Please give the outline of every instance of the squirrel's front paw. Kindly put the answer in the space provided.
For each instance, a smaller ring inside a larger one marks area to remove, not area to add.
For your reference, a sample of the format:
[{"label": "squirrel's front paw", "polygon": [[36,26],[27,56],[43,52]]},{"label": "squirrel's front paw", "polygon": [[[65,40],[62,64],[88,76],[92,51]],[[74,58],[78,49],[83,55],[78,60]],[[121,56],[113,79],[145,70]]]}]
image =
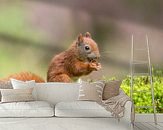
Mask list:
[{"label": "squirrel's front paw", "polygon": [[100,70],[102,67],[100,63],[97,63],[97,70]]},{"label": "squirrel's front paw", "polygon": [[98,71],[100,68],[101,70],[101,64],[99,63],[90,63],[89,66],[91,69]]}]

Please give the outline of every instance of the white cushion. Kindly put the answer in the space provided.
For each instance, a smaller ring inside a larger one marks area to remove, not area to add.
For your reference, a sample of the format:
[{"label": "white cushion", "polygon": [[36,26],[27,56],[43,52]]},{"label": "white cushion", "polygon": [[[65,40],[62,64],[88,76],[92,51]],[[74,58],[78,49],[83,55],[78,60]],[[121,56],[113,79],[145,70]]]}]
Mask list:
[{"label": "white cushion", "polygon": [[35,80],[27,81],[23,82],[25,81],[22,81],[14,79],[10,79],[11,81],[11,83],[13,87],[13,89],[21,89],[34,88],[32,94],[35,100],[37,100],[37,93],[35,88],[36,86]]},{"label": "white cushion", "polygon": [[35,84],[35,80],[26,81],[22,81],[14,79],[10,79],[13,87],[15,89],[24,89],[25,87],[25,89],[29,87],[35,87],[36,85]]},{"label": "white cushion", "polygon": [[2,103],[17,102],[18,102],[33,101],[34,99],[32,95],[33,88],[29,88],[25,89],[1,89],[0,88],[2,97],[1,101]]},{"label": "white cushion", "polygon": [[0,117],[49,117],[54,116],[54,112],[53,108],[48,102],[42,101],[34,101],[30,102],[22,102],[6,103],[1,103],[0,106]]},{"label": "white cushion", "polygon": [[105,108],[104,108],[97,103],[92,101],[74,101],[72,102],[61,102],[56,104],[55,109],[55,116],[60,117],[112,117],[110,112],[105,110]]},{"label": "white cushion", "polygon": [[51,103],[52,104],[56,105],[56,103],[64,101],[74,101],[78,99],[79,92],[79,88],[80,84],[76,83],[63,83],[59,82],[61,83],[55,82],[51,83],[47,82],[49,83],[36,83],[36,89],[38,98],[36,99],[41,100],[45,100]]}]

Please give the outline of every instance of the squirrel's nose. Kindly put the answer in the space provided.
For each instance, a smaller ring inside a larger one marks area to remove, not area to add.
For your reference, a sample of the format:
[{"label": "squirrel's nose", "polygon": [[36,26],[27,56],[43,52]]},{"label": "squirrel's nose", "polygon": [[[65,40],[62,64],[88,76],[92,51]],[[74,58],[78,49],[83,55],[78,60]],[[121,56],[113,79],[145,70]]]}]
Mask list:
[{"label": "squirrel's nose", "polygon": [[88,55],[88,58],[91,60],[96,60],[100,58],[100,55],[96,55],[95,53],[92,53]]}]

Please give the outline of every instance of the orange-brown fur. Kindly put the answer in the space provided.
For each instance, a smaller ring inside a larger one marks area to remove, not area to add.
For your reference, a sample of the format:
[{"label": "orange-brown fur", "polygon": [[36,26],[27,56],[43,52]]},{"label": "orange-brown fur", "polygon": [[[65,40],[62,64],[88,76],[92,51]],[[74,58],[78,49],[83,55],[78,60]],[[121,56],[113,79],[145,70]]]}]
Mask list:
[{"label": "orange-brown fur", "polygon": [[[47,76],[47,81],[50,82],[72,82],[72,78],[77,77],[79,77],[83,75],[87,75],[93,71],[96,71],[100,69],[101,67],[100,63],[98,63],[97,58],[99,58],[100,54],[99,53],[98,47],[94,40],[92,38],[91,40],[91,35],[88,33],[87,32],[84,36],[80,34],[78,37],[78,39],[71,45],[69,49],[55,56],[52,60],[49,66]],[[37,83],[41,82],[45,82],[44,79],[43,79],[39,76],[30,72],[22,72],[20,73],[11,75],[6,78],[0,79],[0,81],[7,81],[11,79],[9,78],[12,78],[23,81],[35,80]],[[82,50],[78,49],[78,45],[82,43],[85,43],[83,44],[84,46],[86,42],[90,46],[91,50],[91,53],[94,53],[95,58],[92,58],[92,60],[88,60],[88,57],[84,56],[87,54],[80,51]]]},{"label": "orange-brown fur", "polygon": [[22,73],[14,74],[13,74],[9,76],[6,78],[0,79],[0,81],[7,81],[11,79],[9,78],[11,78],[23,81],[36,80],[34,81],[38,83],[45,82],[44,79],[43,79],[39,76],[30,72],[20,72]]},{"label": "orange-brown fur", "polygon": [[[48,72],[47,75],[47,81],[50,82],[72,82],[72,79],[75,77],[79,77],[83,75],[87,75],[93,71],[96,70],[96,71],[101,68],[101,66],[96,59],[100,56],[97,44],[95,42],[91,37],[89,33],[86,33],[84,36],[80,34],[75,42],[71,45],[69,49],[53,57],[53,58],[49,66]],[[86,52],[85,53],[78,48],[84,46],[87,44],[91,48],[91,52],[90,54],[85,54]],[[91,59],[93,60],[91,61],[88,60],[89,55],[91,58],[91,53],[94,57],[95,56],[96,57]],[[88,57],[84,56],[87,55],[88,55]]]}]

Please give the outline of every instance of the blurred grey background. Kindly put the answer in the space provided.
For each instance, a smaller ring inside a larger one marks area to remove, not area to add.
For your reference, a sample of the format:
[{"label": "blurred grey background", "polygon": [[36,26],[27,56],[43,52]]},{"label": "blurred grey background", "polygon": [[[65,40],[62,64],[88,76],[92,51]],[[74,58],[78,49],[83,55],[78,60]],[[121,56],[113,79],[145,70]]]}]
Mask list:
[{"label": "blurred grey background", "polygon": [[[145,35],[147,34],[149,37],[152,64],[157,68],[162,68],[163,62],[162,58],[163,52],[163,1],[159,0],[92,0],[28,0],[24,1],[16,0],[11,1],[8,0],[4,1],[0,1],[0,77],[4,77],[13,73],[18,73],[22,71],[31,71],[45,78],[49,62],[54,55],[67,49],[76,38],[79,33],[90,32],[94,40],[99,44],[101,55],[102,70],[95,72],[84,78],[89,78],[98,79],[104,76],[111,77],[117,77],[122,78],[129,73],[129,67],[131,44],[131,36],[133,33],[136,48],[145,48]],[[145,60],[146,56],[144,52],[139,52],[135,58]],[[145,67],[138,67],[142,72]]]}]

